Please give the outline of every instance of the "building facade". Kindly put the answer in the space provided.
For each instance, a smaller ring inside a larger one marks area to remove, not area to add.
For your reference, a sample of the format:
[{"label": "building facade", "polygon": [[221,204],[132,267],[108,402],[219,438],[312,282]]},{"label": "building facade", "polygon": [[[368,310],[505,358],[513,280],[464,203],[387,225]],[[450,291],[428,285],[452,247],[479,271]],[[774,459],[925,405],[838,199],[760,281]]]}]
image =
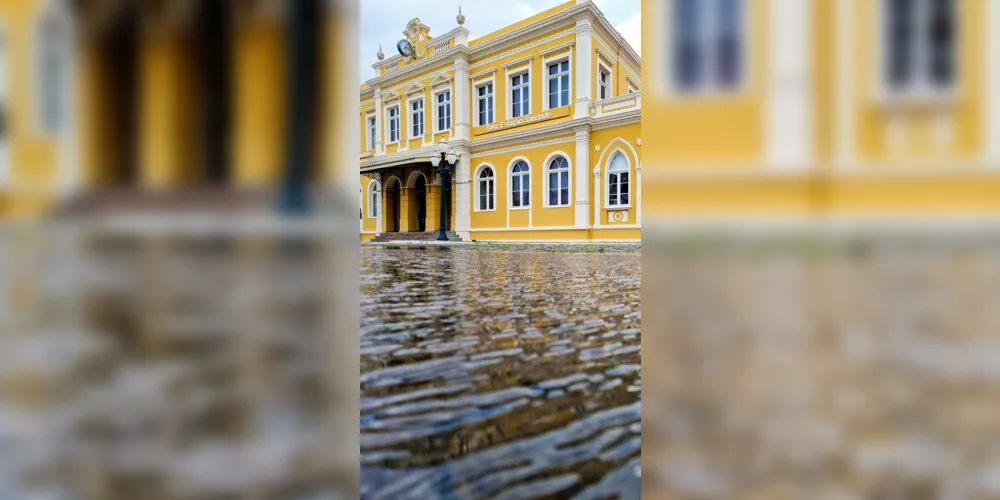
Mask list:
[{"label": "building facade", "polygon": [[643,126],[647,222],[710,218],[777,218],[822,215],[847,219],[952,218],[994,218],[1000,214],[1000,29],[1000,1],[983,0],[643,0],[644,93]]},{"label": "building facade", "polygon": [[[447,227],[465,241],[638,240],[641,226],[641,59],[590,0],[573,0],[473,40],[460,11],[455,29],[434,37],[428,27],[415,18],[404,29],[404,51],[387,59],[380,49],[375,75],[360,88],[360,228],[362,242],[389,233],[422,233],[439,229],[441,195],[447,196]],[[445,190],[430,161],[443,141],[458,156],[452,183]]]}]

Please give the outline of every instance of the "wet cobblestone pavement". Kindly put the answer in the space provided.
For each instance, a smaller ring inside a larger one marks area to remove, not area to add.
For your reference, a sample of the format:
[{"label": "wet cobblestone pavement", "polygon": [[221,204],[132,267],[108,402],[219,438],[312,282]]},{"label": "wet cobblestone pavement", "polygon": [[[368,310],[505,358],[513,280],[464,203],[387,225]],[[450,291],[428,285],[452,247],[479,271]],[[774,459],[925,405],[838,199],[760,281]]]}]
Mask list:
[{"label": "wet cobblestone pavement", "polygon": [[360,411],[362,496],[366,498],[527,498],[552,495],[581,498],[638,498],[640,481],[640,253],[636,250],[610,249],[606,252],[495,251],[441,248],[413,249],[361,248],[361,394]]}]

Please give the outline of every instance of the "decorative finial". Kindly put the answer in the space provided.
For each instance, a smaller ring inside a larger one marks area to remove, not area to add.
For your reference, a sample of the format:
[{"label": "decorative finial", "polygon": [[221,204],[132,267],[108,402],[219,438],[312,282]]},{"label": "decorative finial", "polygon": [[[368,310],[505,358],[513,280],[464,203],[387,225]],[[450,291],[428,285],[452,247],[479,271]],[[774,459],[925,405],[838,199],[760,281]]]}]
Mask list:
[{"label": "decorative finial", "polygon": [[377,54],[377,57],[380,61],[384,59],[384,52],[383,54],[381,43],[379,46],[379,50]]},{"label": "decorative finial", "polygon": [[456,19],[459,25],[464,25],[465,20],[465,16],[462,14],[462,10],[460,4],[459,6],[459,10]]}]

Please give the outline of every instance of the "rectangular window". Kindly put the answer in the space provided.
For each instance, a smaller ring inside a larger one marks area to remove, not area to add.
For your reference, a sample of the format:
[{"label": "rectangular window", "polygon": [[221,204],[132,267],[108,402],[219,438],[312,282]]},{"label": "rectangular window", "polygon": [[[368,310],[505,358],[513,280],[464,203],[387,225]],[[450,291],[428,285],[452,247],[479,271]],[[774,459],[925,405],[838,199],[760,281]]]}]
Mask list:
[{"label": "rectangular window", "polygon": [[955,45],[956,37],[955,4],[954,0],[882,0],[884,4],[884,78],[888,87],[895,91],[939,90],[950,87],[954,83],[956,62]]},{"label": "rectangular window", "polygon": [[451,99],[450,90],[437,94],[436,101],[436,113],[437,131],[445,131],[451,128],[452,111],[451,110]]},{"label": "rectangular window", "polygon": [[478,126],[486,125],[494,122],[494,97],[493,84],[489,83],[477,87],[477,106]]},{"label": "rectangular window", "polygon": [[610,84],[610,75],[608,71],[601,66],[599,66],[598,79],[598,98],[601,100],[611,97]]},{"label": "rectangular window", "polygon": [[422,98],[411,103],[411,137],[415,138],[424,135],[424,102]]},{"label": "rectangular window", "polygon": [[684,91],[717,90],[730,90],[738,87],[743,78],[744,56],[744,0],[673,0],[673,9],[668,9],[669,23],[673,28],[673,35],[670,41],[671,46],[669,52],[673,59],[671,66],[673,86]]},{"label": "rectangular window", "polygon": [[515,118],[529,114],[530,110],[529,104],[530,102],[530,94],[529,75],[527,72],[511,77],[511,95],[512,111],[511,116]]},{"label": "rectangular window", "polygon": [[569,206],[569,171],[566,169],[558,171],[549,171],[549,197],[548,202],[550,206]]},{"label": "rectangular window", "polygon": [[569,105],[569,60],[548,65],[547,75],[548,87],[548,106],[550,109]]},{"label": "rectangular window", "polygon": [[494,179],[491,177],[485,179],[481,179],[479,185],[479,202],[481,211],[489,211],[494,210],[495,203],[494,200]]},{"label": "rectangular window", "polygon": [[39,24],[35,42],[37,75],[39,88],[36,94],[37,99],[38,122],[41,128],[48,132],[59,132],[65,123],[68,100],[69,79],[68,70],[69,56],[71,48],[65,24],[55,16],[45,15]]},{"label": "rectangular window", "polygon": [[372,150],[376,148],[377,135],[376,118],[374,115],[367,117],[368,140],[367,149]]},{"label": "rectangular window", "polygon": [[400,137],[400,124],[399,107],[395,106],[388,109],[389,141],[391,143],[398,142]]}]

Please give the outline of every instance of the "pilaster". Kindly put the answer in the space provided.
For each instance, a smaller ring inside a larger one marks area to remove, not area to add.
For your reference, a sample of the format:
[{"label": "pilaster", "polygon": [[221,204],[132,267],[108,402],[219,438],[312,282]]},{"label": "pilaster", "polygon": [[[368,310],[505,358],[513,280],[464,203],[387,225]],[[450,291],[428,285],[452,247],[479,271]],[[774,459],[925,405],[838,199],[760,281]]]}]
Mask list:
[{"label": "pilaster", "polygon": [[464,241],[470,240],[471,218],[471,153],[468,146],[457,146],[454,151],[460,156],[455,168],[454,186],[455,196],[454,202],[455,206],[454,216],[455,222],[454,229]]},{"label": "pilaster", "polygon": [[590,189],[589,185],[590,159],[590,126],[574,128],[575,138],[574,179],[575,183],[574,188],[575,203],[574,224],[577,228],[585,228],[589,226]]},{"label": "pilaster", "polygon": [[454,135],[455,139],[462,139],[469,140],[471,136],[471,127],[470,84],[469,72],[470,66],[467,57],[455,58],[454,67],[454,84],[455,98],[453,102],[455,113]]},{"label": "pilaster", "polygon": [[383,135],[383,126],[382,122],[383,116],[382,96],[381,87],[375,87],[374,91],[375,103],[376,138],[375,147],[375,154],[380,155],[385,154]]},{"label": "pilaster", "polygon": [[771,74],[767,108],[767,162],[779,169],[803,169],[810,165],[813,153],[813,114],[812,77],[810,55],[812,44],[812,0],[772,0],[770,30]]},{"label": "pilaster", "polygon": [[575,82],[574,86],[576,97],[574,102],[575,106],[574,118],[584,118],[589,117],[593,83],[593,28],[590,18],[585,15],[576,19],[576,35],[575,46],[576,60],[574,65],[575,73]]},{"label": "pilaster", "polygon": [[988,106],[985,115],[985,131],[988,160],[991,167],[1000,167],[1000,58],[1000,29],[996,29],[1000,24],[1000,0],[988,0],[986,7],[988,19],[987,25],[992,28],[987,30],[988,39],[985,53],[987,77],[987,87],[986,91]]}]

